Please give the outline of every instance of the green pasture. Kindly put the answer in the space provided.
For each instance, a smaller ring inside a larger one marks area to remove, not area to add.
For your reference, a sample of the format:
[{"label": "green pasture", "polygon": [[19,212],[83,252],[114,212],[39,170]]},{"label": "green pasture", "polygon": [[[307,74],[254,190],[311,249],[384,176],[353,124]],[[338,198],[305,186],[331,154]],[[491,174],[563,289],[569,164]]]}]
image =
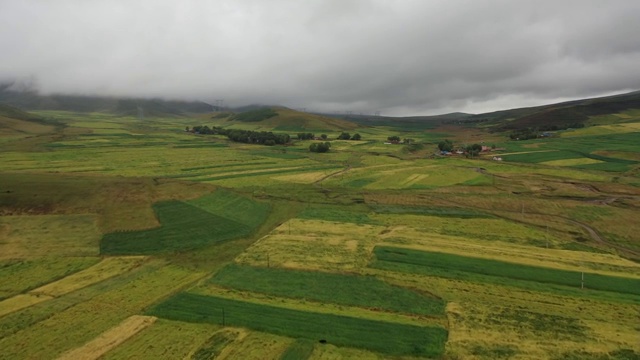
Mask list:
[{"label": "green pasture", "polygon": [[447,330],[437,327],[425,327],[378,321],[342,316],[301,311],[216,297],[185,293],[180,293],[149,309],[147,314],[173,320],[238,326],[295,338],[302,338],[314,341],[324,340],[329,344],[367,349],[391,355],[442,356],[448,334]]},{"label": "green pasture", "polygon": [[312,219],[337,222],[348,222],[358,224],[375,224],[378,223],[369,217],[369,209],[365,207],[354,207],[346,208],[343,206],[307,206],[298,216],[298,218],[305,219]]},{"label": "green pasture", "polygon": [[267,218],[269,208],[267,204],[258,203],[224,191],[220,191],[188,203],[179,201],[167,201],[158,203],[153,206],[161,226],[153,229],[138,231],[109,233],[104,236],[100,244],[101,254],[116,254],[123,255],[165,253],[169,252],[195,250],[212,244],[248,235]]},{"label": "green pasture", "polygon": [[523,152],[518,154],[502,155],[503,159],[509,162],[540,163],[550,161],[576,159],[592,159],[596,163],[571,165],[571,167],[592,170],[615,172],[623,172],[629,170],[632,166],[640,164],[638,161],[618,157],[597,155],[593,152],[603,151],[623,153],[628,152],[640,152],[640,131],[634,131],[605,133],[599,132],[573,137],[556,137],[522,141],[513,141],[500,145],[506,147],[508,152]]},{"label": "green pasture", "polygon": [[280,360],[305,360],[309,358],[312,354],[314,349],[314,344],[311,340],[303,339],[298,339],[288,347],[282,355],[281,354]]},{"label": "green pasture", "polygon": [[462,208],[455,208],[420,206],[408,206],[386,205],[371,205],[372,210],[379,214],[404,214],[421,215],[441,217],[466,219],[481,218],[493,218],[493,215],[475,210],[471,210]]},{"label": "green pasture", "polygon": [[[391,247],[378,246],[374,248],[375,259],[371,265],[376,268],[405,272],[413,272],[428,275],[450,278],[457,278],[482,282],[496,283],[510,285],[510,281],[514,281],[513,285],[519,285],[518,281],[532,282],[581,289],[582,272],[547,268],[521,264],[442,253]],[[640,293],[640,279],[611,276],[584,272],[584,287],[589,290],[597,290],[632,295],[637,298]]]},{"label": "green pasture", "polygon": [[50,257],[25,260],[12,260],[0,261],[0,300],[19,294],[57,280],[89,267],[99,262],[100,259],[96,257],[68,257],[64,258]]},{"label": "green pasture", "polygon": [[230,191],[222,189],[219,189],[210,194],[197,199],[188,201],[188,203],[217,216],[223,217],[242,224],[253,229],[261,225],[268,215],[271,207],[268,203],[255,201],[243,196],[240,196]]},{"label": "green pasture", "polygon": [[2,351],[1,357],[11,359],[42,359],[55,358],[64,352],[83,345],[132,315],[139,314],[152,304],[169,295],[176,292],[187,284],[196,280],[203,275],[189,270],[165,264],[159,260],[147,263],[134,271],[48,301],[43,302],[15,313],[0,317],[0,347]]},{"label": "green pasture", "polygon": [[390,285],[374,277],[368,276],[335,274],[322,272],[289,270],[274,268],[261,268],[239,265],[229,265],[218,272],[210,281],[217,285],[242,290],[289,298],[304,299],[321,303],[331,303],[343,305],[377,309],[394,312],[425,315],[444,315],[444,301],[431,295],[422,294],[403,288]]}]

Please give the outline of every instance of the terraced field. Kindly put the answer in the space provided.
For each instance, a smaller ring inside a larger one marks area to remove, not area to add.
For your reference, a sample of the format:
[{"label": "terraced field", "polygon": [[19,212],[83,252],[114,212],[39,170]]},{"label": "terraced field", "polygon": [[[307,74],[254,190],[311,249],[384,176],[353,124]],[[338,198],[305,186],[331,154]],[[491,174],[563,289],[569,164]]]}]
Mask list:
[{"label": "terraced field", "polygon": [[[639,224],[640,168],[637,113],[632,111],[593,117],[586,128],[558,132],[554,137],[523,141],[508,141],[506,134],[433,122],[400,128],[387,120],[384,126],[361,127],[316,116],[295,124],[301,113],[291,111],[262,124],[210,117],[138,118],[92,113],[40,112],[66,126],[38,126],[15,122],[28,135],[2,130],[0,139],[0,358],[23,359],[83,358],[280,359],[363,359],[427,357],[449,359],[631,359],[639,357],[637,306],[640,301]],[[225,136],[188,134],[183,128],[200,124],[283,132],[322,130],[333,140],[342,130],[361,133],[362,141],[332,140],[330,153],[309,153],[310,139],[272,147],[230,142]],[[470,141],[496,145],[499,150],[476,158],[436,155],[436,144],[445,138],[460,144]],[[383,144],[390,135],[416,139],[424,148],[414,151],[402,144]],[[489,160],[498,153],[505,161]]]}]

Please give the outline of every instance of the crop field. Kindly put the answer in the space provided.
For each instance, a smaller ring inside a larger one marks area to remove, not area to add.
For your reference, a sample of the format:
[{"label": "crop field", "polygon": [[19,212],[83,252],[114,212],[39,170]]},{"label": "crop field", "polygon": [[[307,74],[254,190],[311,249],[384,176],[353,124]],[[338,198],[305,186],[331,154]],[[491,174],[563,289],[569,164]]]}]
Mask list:
[{"label": "crop field", "polygon": [[[239,197],[223,191],[219,191],[210,196],[194,200],[191,204],[177,201],[165,202],[153,205],[161,225],[159,228],[134,232],[123,232],[111,233],[104,236],[101,243],[101,254],[113,254],[130,255],[192,250],[223,241],[248,235],[266,218],[268,206]],[[231,210],[224,216],[218,215],[227,205]]]},{"label": "crop field", "polygon": [[82,258],[71,257],[63,260],[52,257],[28,260],[16,260],[4,261],[0,263],[0,300],[25,292],[69,275],[76,273],[97,263],[99,259],[90,257]]},{"label": "crop field", "polygon": [[181,322],[176,322],[163,319],[157,319],[152,325],[132,336],[124,343],[108,352],[102,357],[105,359],[118,359],[134,357],[140,359],[179,358],[188,358],[190,355],[197,359],[195,355],[200,348],[205,346],[208,341],[220,333],[220,326],[209,324],[200,324]]},{"label": "crop field", "polygon": [[[58,121],[57,126],[0,117],[0,274],[0,358],[21,359],[85,358],[186,359],[364,359],[429,357],[447,359],[634,359],[640,357],[637,319],[640,290],[640,157],[638,109],[591,117],[585,128],[556,131],[553,136],[523,141],[508,141],[508,133],[486,132],[491,124],[457,126],[436,121],[406,120],[361,126],[354,122],[282,109],[277,117],[251,122],[214,113],[173,117],[136,116],[39,110],[38,114]],[[231,142],[226,136],[192,134],[184,128],[199,125],[288,133],[295,141],[285,145],[267,146]],[[479,143],[498,148],[473,158],[439,155],[437,143],[448,138],[457,145]],[[308,146],[318,140],[295,140],[298,131],[326,134],[333,145],[328,153],[311,153]],[[422,149],[386,142],[388,136],[416,139]],[[362,135],[362,141],[335,140],[341,131]]]},{"label": "crop field", "polygon": [[368,308],[373,308],[378,310],[423,315],[444,315],[444,302],[432,296],[427,296],[403,288],[390,286],[384,282],[369,276],[347,275],[305,271],[297,271],[272,268],[260,268],[236,265],[229,265],[221,270],[210,281],[219,286],[283,297],[303,299],[320,303],[331,303]]},{"label": "crop field", "polygon": [[181,293],[152,308],[148,314],[172,320],[234,325],[296,338],[304,338],[316,341],[323,340],[332,344],[369,349],[393,355],[408,355],[437,356],[443,353],[448,331],[442,328],[421,327],[330,315],[305,312],[214,297],[185,293]]},{"label": "crop field", "polygon": [[110,329],[94,339],[80,347],[67,352],[63,354],[58,359],[62,360],[89,359],[99,358],[106,353],[126,341],[129,337],[133,336],[155,322],[156,318],[135,315],[126,319],[116,326]]},{"label": "crop field", "polygon": [[[137,269],[129,275],[108,280],[80,291],[80,302],[73,301],[76,291],[60,298],[44,302],[0,318],[0,329],[7,327],[0,339],[0,346],[4,352],[14,358],[52,358],[82,346],[132,315],[141,314],[144,308],[191,282],[200,278],[202,274],[172,266],[166,266],[160,261],[153,261]],[[34,320],[33,315],[37,316]]]},{"label": "crop field", "polygon": [[[531,282],[560,285],[578,289],[583,285],[588,289],[635,295],[627,298],[637,301],[640,294],[640,278],[632,278],[618,277],[589,273],[545,268],[486,259],[467,257],[452,254],[429,252],[390,247],[376,247],[374,251],[375,259],[371,266],[388,270],[416,272],[428,275],[467,279],[482,282],[495,282],[505,285],[528,286],[524,283],[510,280],[523,280]],[[509,281],[504,281],[500,279],[509,279]],[[582,281],[584,275],[584,284]]]}]

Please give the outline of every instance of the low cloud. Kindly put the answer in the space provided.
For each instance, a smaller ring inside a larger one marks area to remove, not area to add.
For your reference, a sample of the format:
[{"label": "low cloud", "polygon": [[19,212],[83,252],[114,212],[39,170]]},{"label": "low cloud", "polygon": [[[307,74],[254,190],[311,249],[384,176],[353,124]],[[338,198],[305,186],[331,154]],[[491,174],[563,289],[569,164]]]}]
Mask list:
[{"label": "low cloud", "polygon": [[5,0],[0,3],[0,46],[3,58],[0,64],[0,80],[13,80],[49,93],[160,97],[209,101],[223,98],[228,105],[254,103],[277,104],[319,111],[381,112],[388,115],[433,114],[452,111],[481,112],[640,89],[637,66],[640,62],[640,29],[640,1],[484,1],[408,1],[394,2],[369,0],[251,1],[77,1]]}]

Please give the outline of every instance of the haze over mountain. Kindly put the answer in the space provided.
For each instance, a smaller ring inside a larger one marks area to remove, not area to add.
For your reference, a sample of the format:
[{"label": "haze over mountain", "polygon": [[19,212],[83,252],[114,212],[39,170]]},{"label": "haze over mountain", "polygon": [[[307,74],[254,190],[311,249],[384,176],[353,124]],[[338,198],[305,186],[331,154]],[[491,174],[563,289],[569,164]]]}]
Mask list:
[{"label": "haze over mountain", "polygon": [[7,0],[0,2],[0,47],[4,56],[0,66],[0,83],[13,82],[12,90],[36,89],[46,94],[54,93],[105,96],[157,97],[208,102],[223,99],[226,105],[273,104],[331,113],[348,111],[403,116],[459,112],[476,113],[627,92],[640,88],[640,78],[635,76],[640,58],[639,22],[640,1],[499,1],[495,0],[447,1],[268,1],[171,2],[167,1],[65,1]]}]

